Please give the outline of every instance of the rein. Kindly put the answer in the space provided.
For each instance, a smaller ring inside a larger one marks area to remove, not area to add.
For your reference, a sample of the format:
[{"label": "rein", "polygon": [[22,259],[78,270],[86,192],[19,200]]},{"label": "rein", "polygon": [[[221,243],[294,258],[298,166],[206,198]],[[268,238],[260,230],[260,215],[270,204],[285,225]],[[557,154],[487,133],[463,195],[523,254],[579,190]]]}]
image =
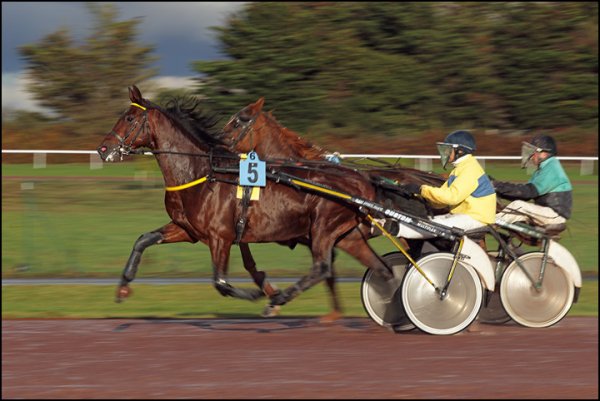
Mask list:
[{"label": "rein", "polygon": [[[214,155],[212,149],[208,154],[204,153],[182,152],[163,150],[155,150],[131,149],[132,145],[143,132],[147,132],[148,118],[148,108],[132,101],[131,106],[139,108],[143,111],[141,123],[137,119],[123,138],[112,129],[111,134],[119,140],[119,152],[122,160],[123,155],[151,153],[155,155],[162,154],[167,154],[198,157],[207,157],[210,161],[211,170],[209,175],[200,178],[190,182],[175,186],[165,187],[165,190],[170,192],[183,190],[206,182],[219,181],[223,181],[213,177],[214,173],[236,174],[240,169],[221,169],[213,165],[213,159],[217,158],[226,159],[238,159],[243,155]],[[294,161],[287,159],[266,159],[264,160],[270,168],[275,167],[284,167],[316,171],[320,171],[320,167],[331,166],[331,162],[325,161],[308,160]],[[253,125],[256,121],[258,114],[255,114],[250,120],[244,123],[245,127],[238,137],[228,146],[233,147],[254,129]],[[134,134],[128,145],[125,143],[132,134]],[[331,172],[332,175],[338,175],[343,176],[343,173]],[[239,120],[239,116],[235,117]]]}]

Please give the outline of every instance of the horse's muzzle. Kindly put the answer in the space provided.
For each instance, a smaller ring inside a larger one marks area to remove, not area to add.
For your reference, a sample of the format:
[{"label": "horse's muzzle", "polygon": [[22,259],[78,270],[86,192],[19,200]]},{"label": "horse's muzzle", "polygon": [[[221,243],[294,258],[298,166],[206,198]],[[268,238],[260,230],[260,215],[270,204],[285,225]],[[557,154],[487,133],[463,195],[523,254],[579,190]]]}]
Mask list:
[{"label": "horse's muzzle", "polygon": [[114,147],[110,148],[105,145],[102,145],[97,148],[97,151],[102,160],[106,162],[112,162],[116,160],[116,156],[120,155],[119,149],[118,147]]}]

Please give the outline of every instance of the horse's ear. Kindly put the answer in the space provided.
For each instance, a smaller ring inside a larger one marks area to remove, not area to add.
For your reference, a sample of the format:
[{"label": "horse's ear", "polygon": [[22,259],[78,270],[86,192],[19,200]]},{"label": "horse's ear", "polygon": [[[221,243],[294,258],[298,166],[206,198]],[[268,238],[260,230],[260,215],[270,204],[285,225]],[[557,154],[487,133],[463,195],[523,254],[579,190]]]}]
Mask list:
[{"label": "horse's ear", "polygon": [[127,89],[129,89],[129,95],[131,102],[141,104],[143,99],[140,90],[134,85],[133,85]]},{"label": "horse's ear", "polygon": [[254,109],[257,111],[262,110],[262,108],[264,104],[264,97],[260,97],[255,103],[254,105]]}]

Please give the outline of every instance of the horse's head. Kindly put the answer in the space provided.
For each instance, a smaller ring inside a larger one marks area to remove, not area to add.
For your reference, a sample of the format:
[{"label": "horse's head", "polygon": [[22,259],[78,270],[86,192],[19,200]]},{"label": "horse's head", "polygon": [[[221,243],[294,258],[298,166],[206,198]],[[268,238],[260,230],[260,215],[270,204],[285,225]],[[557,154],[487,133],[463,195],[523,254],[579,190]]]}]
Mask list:
[{"label": "horse's head", "polygon": [[255,125],[258,120],[262,118],[262,108],[264,104],[264,97],[260,97],[255,103],[250,104],[234,115],[222,129],[221,139],[231,150],[235,150],[245,152],[252,150],[256,144],[252,137],[252,133],[255,132]]},{"label": "horse's head", "polygon": [[115,161],[118,155],[122,159],[122,155],[126,155],[139,148],[150,145],[151,137],[148,128],[148,107],[150,107],[150,102],[143,98],[139,89],[135,85],[129,88],[129,95],[131,102],[130,106],[119,119],[114,126],[112,130],[105,138],[97,150],[103,161]]}]

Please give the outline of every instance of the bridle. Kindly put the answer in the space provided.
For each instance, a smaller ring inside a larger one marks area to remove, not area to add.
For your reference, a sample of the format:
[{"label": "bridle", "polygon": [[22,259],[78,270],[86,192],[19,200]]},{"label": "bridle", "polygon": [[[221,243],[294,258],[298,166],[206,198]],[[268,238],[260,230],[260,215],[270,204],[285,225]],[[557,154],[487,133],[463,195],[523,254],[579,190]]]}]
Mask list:
[{"label": "bridle", "polygon": [[235,129],[239,126],[243,126],[242,132],[231,142],[230,147],[232,149],[249,133],[254,130],[254,124],[259,114],[259,113],[254,114],[248,121],[244,121],[240,119],[238,112],[230,122],[235,121],[236,125]]},{"label": "bridle", "polygon": [[[147,131],[148,118],[148,112],[147,108],[136,103],[131,102],[131,105],[139,108],[143,110],[142,118],[140,124],[138,119],[130,123],[131,127],[123,137],[113,130],[109,133],[116,137],[119,141],[119,146],[118,150],[122,161],[124,155],[128,155],[132,153],[132,146],[142,132]],[[124,142],[132,135],[137,126],[138,128],[128,145]]]}]

